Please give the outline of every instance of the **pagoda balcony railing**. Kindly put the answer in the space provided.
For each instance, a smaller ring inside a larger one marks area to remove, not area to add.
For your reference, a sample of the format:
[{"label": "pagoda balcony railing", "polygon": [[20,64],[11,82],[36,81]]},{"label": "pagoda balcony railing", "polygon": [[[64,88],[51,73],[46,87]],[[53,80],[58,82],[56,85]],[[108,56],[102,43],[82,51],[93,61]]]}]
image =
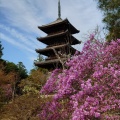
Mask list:
[{"label": "pagoda balcony railing", "polygon": [[[49,57],[44,60],[46,61],[51,60],[58,59],[55,55],[54,57]],[[59,57],[62,59],[63,58],[67,58],[67,56],[63,56],[65,55]]]},{"label": "pagoda balcony railing", "polygon": [[46,46],[46,48],[58,46],[62,45],[69,44],[69,42],[62,42],[60,43],[54,43],[56,44]]}]

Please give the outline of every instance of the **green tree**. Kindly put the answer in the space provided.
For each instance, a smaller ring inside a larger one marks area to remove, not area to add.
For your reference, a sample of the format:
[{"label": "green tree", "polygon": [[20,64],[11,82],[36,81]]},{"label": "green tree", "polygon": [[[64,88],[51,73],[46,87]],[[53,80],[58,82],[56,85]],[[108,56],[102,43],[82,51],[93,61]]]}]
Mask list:
[{"label": "green tree", "polygon": [[12,62],[7,61],[6,63],[5,70],[6,73],[15,72],[17,73],[19,69],[18,68],[16,64]]},{"label": "green tree", "polygon": [[23,63],[22,62],[18,62],[17,66],[15,63],[11,62],[7,62],[6,64],[5,71],[6,73],[13,72],[17,73],[20,79],[25,79],[28,75],[27,76],[27,71]]},{"label": "green tree", "polygon": [[104,27],[108,30],[107,39],[107,40],[111,41],[109,40],[114,39],[120,38],[120,0],[95,0],[98,1],[98,7],[103,11],[104,15],[103,21],[105,24],[106,26]]},{"label": "green tree", "polygon": [[45,60],[43,56],[44,55],[38,54],[37,59],[33,61],[36,62],[41,62]]},{"label": "green tree", "polygon": [[[35,62],[33,63],[38,62],[42,62],[46,59],[42,56],[44,55],[38,54],[37,59],[33,61]],[[32,66],[34,67],[33,70],[36,70],[40,68],[36,66],[35,65],[35,64]],[[41,69],[42,69],[42,68],[41,67]]]},{"label": "green tree", "polygon": [[44,59],[42,55],[40,54],[38,54],[38,56],[37,61],[41,62],[45,60]]},{"label": "green tree", "polygon": [[20,61],[17,65],[18,69],[18,72],[20,79],[24,79],[27,78],[28,74],[27,76],[27,70],[23,63],[21,62]]},{"label": "green tree", "polygon": [[28,75],[27,76],[27,71],[25,67],[22,62],[19,62],[17,65],[12,62],[6,62],[6,65],[4,70],[6,74],[6,75],[10,73],[15,73],[15,80],[10,84],[12,84],[13,94],[13,100],[16,93],[17,94],[21,94],[21,89],[20,91],[19,85],[22,79],[25,79]]},{"label": "green tree", "polygon": [[0,40],[0,59],[1,59],[3,54],[2,50],[4,49],[4,46],[3,48]]}]

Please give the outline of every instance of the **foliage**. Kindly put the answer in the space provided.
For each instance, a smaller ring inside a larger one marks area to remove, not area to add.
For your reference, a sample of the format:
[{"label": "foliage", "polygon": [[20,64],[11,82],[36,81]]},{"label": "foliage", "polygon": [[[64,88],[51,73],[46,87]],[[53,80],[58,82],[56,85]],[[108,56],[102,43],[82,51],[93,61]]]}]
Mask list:
[{"label": "foliage", "polygon": [[52,74],[45,85],[40,92],[42,93],[40,94],[54,94],[53,99],[51,102],[47,102],[44,108],[40,113],[39,115],[41,119],[42,120],[48,120],[52,119],[59,120],[69,120],[67,119],[76,120],[104,120],[102,119],[109,120],[119,120],[120,118],[120,39],[115,40],[117,41],[113,41],[110,43],[104,43],[97,40],[96,40],[94,35],[90,35],[90,39],[86,42],[83,49],[81,53],[78,52],[66,63],[69,68],[65,70],[60,70],[58,69],[54,70]]},{"label": "foliage", "polygon": [[3,67],[4,76],[9,76],[9,74],[13,73],[14,74],[14,78],[11,84],[12,84],[12,88],[14,92],[14,96],[13,94],[14,97],[16,93],[18,94],[22,94],[21,93],[20,89],[18,85],[20,84],[21,80],[26,78],[28,75],[27,76],[27,71],[25,67],[22,62],[19,62],[16,66],[16,64],[12,62],[6,61],[4,66]]},{"label": "foliage", "polygon": [[4,70],[6,73],[7,74],[11,72],[16,72],[17,73],[18,72],[18,68],[16,64],[12,62],[8,62],[7,60],[5,67],[5,70]]},{"label": "foliage", "polygon": [[39,93],[39,91],[41,88],[46,82],[48,74],[47,71],[46,71],[43,69],[32,69],[29,76],[25,79],[22,80],[20,84],[21,85],[19,85],[22,90],[22,93],[28,93],[26,94],[33,93]]},{"label": "foliage", "polygon": [[44,99],[39,96],[38,94],[32,94],[34,93],[20,96],[19,96],[12,102],[10,102],[7,106],[6,104],[0,112],[0,120],[9,120],[7,119],[12,120],[37,120],[39,119],[37,115],[43,108],[44,107],[44,103],[48,101],[49,100],[51,99],[49,98],[44,98]]},{"label": "foliage", "polygon": [[14,89],[14,83],[16,80],[15,75],[17,74],[13,73],[6,74],[4,71],[0,70],[0,106],[4,105],[4,104],[10,100],[11,100],[14,91],[13,87]]},{"label": "foliage", "polygon": [[120,38],[120,0],[97,0],[98,2],[98,7],[103,11],[104,15],[103,21],[106,25],[106,27],[109,32],[107,38],[108,40],[117,39],[115,38]]},{"label": "foliage", "polygon": [[6,65],[6,61],[2,59],[0,59],[0,70],[4,70],[4,69]]},{"label": "foliage", "polygon": [[27,76],[27,71],[25,67],[22,62],[19,62],[17,65],[18,69],[18,73],[20,77],[20,79],[24,79],[27,78],[28,74]]},{"label": "foliage", "polygon": [[26,78],[28,75],[27,76],[27,71],[25,67],[22,62],[19,62],[16,66],[16,64],[12,62],[6,61],[2,59],[1,58],[3,54],[2,50],[5,49],[2,46],[1,41],[0,44],[0,110],[2,109],[3,105],[7,104],[11,99],[12,101],[17,93],[17,95],[20,94],[20,90],[18,86],[18,85],[21,81],[21,80]]},{"label": "foliage", "polygon": [[[25,72],[25,74],[26,74],[24,68],[21,67],[22,65],[19,67],[15,64],[12,62],[8,62],[7,60],[7,62],[3,60],[0,60],[0,68],[1,66],[0,73],[0,106],[1,106],[5,104],[12,99],[14,99],[14,98],[17,92],[17,94],[20,94],[20,90],[18,86],[19,82],[20,84],[21,78],[26,78],[26,76],[23,76]],[[21,71],[23,70],[23,72],[19,72]]]},{"label": "foliage", "polygon": [[[36,60],[34,60],[34,69],[39,69],[39,67],[35,66],[35,62],[41,62],[45,61],[45,59],[43,55],[39,54],[38,55],[38,56]],[[43,69],[42,67],[41,69]]]},{"label": "foliage", "polygon": [[[19,119],[26,120],[28,119],[35,120],[39,119],[37,115],[39,115],[38,114],[44,106],[44,103],[49,100],[50,97],[45,98],[43,95],[43,97],[39,96],[39,89],[41,89],[42,85],[44,85],[47,79],[46,78],[48,74],[46,70],[44,69],[32,69],[28,77],[20,81],[20,84],[17,86],[15,86],[18,81],[20,77],[19,76],[23,68],[21,64],[15,65],[15,64],[10,62],[6,62],[3,66],[3,69],[0,70],[0,118],[1,120],[8,119],[8,118],[12,120],[21,120]],[[24,94],[25,95],[17,96],[11,101],[11,98],[14,97],[15,91],[16,93],[15,87],[16,89],[20,88]],[[17,75],[17,79],[16,77]]]},{"label": "foliage", "polygon": [[2,47],[1,40],[0,42],[0,59],[1,59],[3,54],[2,50],[5,48]]},{"label": "foliage", "polygon": [[40,62],[44,61],[44,59],[43,55],[39,54],[38,55],[37,60],[34,61]]},{"label": "foliage", "polygon": [[25,67],[22,62],[18,62],[17,66],[15,63],[7,61],[5,67],[4,72],[5,70],[6,74],[11,73],[9,72],[14,72],[18,74],[20,80],[23,79],[25,79],[28,75],[27,76],[27,71]]}]

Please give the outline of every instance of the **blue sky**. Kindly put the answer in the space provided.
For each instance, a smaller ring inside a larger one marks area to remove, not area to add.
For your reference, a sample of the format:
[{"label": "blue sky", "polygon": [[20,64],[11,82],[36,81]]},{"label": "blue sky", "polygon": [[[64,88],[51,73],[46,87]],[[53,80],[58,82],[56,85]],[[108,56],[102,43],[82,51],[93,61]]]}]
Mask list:
[{"label": "blue sky", "polygon": [[[36,37],[42,37],[46,35],[46,34],[39,30],[38,27],[42,25],[47,24],[57,19],[58,15],[58,0],[0,0],[0,41],[2,41],[2,44],[4,48],[3,53],[4,53],[3,58],[3,59],[7,60],[16,64],[21,61],[24,64],[28,71],[33,68],[33,63],[36,58],[37,60],[37,54],[35,51],[36,48],[41,48],[39,49],[45,48],[45,45],[37,41]],[[96,1],[94,0],[61,0],[61,15],[62,19],[68,18],[69,20],[80,32],[79,34],[75,35],[76,38],[82,41],[82,45],[78,45],[74,47],[79,50],[82,48],[82,47],[85,40],[85,37],[88,32],[96,28],[97,25],[101,27],[102,28],[103,27],[102,20],[102,15],[101,11],[98,10]]]}]

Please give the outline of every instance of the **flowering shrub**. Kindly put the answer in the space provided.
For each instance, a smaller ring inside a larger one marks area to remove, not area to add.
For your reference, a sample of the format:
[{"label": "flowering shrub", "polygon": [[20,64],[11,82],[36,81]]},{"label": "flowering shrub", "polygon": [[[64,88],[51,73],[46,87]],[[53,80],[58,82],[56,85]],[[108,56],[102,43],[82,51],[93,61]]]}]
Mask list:
[{"label": "flowering shrub", "polygon": [[69,120],[67,119],[76,120],[104,120],[102,119],[109,120],[120,120],[120,65],[120,38],[116,41],[112,41],[111,43],[105,43],[98,41],[94,38],[94,35],[90,35],[90,39],[86,42],[83,49],[81,53],[77,52],[76,53],[66,64],[69,68],[64,70],[59,70],[57,69],[52,72],[51,77],[50,77],[45,85],[40,92],[42,93],[40,94],[54,94],[53,99],[51,102],[46,103],[42,111],[39,115],[41,120],[52,120],[50,119],[59,120]]}]

